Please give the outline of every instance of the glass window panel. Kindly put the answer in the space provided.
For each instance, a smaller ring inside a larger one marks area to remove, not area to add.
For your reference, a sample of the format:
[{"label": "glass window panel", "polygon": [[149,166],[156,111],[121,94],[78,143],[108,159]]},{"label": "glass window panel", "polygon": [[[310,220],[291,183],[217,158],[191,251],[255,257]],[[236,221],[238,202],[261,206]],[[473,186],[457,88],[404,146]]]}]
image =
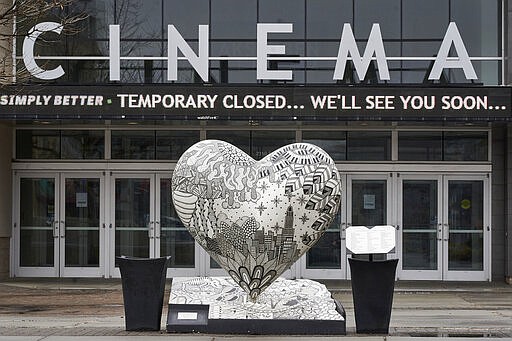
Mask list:
[{"label": "glass window panel", "polygon": [[448,223],[451,231],[456,230],[468,230],[483,231],[483,181],[464,181],[449,181],[449,201],[448,205],[449,215],[449,219]]},{"label": "glass window panel", "polygon": [[84,178],[76,179],[71,179],[67,178],[65,182],[65,191],[66,195],[65,200],[65,216],[66,228],[99,228],[100,204],[100,179],[88,179]]},{"label": "glass window panel", "polygon": [[339,212],[333,221],[320,239],[306,254],[306,267],[309,269],[341,269],[341,238],[340,234],[341,220],[341,215]]},{"label": "glass window panel", "polygon": [[162,37],[162,0],[116,0],[116,23],[121,26],[120,34],[122,39],[126,38],[133,39],[157,39]]},{"label": "glass window panel", "polygon": [[404,270],[437,270],[438,267],[437,262],[437,232],[427,233],[429,232],[421,233],[411,233],[403,233],[403,254],[402,258]]},{"label": "glass window panel", "polygon": [[273,33],[269,34],[269,39],[281,39],[304,38],[305,34],[305,20],[304,16],[305,4],[305,0],[282,0],[278,1],[272,0],[259,0],[259,6],[258,8],[259,12],[258,23],[293,23],[293,33]]},{"label": "glass window panel", "polygon": [[[305,77],[304,69],[305,69],[305,61],[268,60],[268,70],[292,70],[292,81],[286,81],[274,80],[262,81],[265,83],[296,83],[303,84],[305,81],[304,77]],[[269,44],[274,45],[281,45],[285,46],[285,55],[295,57],[303,56],[305,52],[305,44],[303,43],[280,41],[275,41]]]},{"label": "glass window panel", "polygon": [[16,130],[16,157],[19,159],[60,159],[60,132],[57,130]]},{"label": "glass window panel", "polygon": [[314,38],[319,39],[335,39],[340,40],[343,26],[346,23],[352,24],[353,20],[353,0],[306,0],[306,33],[308,39]]},{"label": "glass window panel", "polygon": [[442,132],[425,132],[409,131],[411,132],[400,131],[398,137],[398,159],[401,161],[438,161],[442,160]]},{"label": "glass window panel", "polygon": [[[433,65],[433,61],[402,61],[402,73],[403,83],[422,83],[427,80],[431,69]],[[402,42],[402,55],[405,57],[418,57],[433,56],[437,55],[441,42],[441,40],[433,42],[427,42],[423,41],[413,42]],[[448,77],[449,71],[444,72],[445,77]]]},{"label": "glass window panel", "polygon": [[48,227],[52,228],[55,217],[55,182],[53,178],[35,179],[22,178],[20,181],[20,227]]},{"label": "glass window panel", "polygon": [[256,39],[257,19],[257,0],[212,0],[211,17],[211,37],[214,39],[234,39],[239,38]]},{"label": "glass window panel", "polygon": [[402,2],[402,21],[403,39],[441,39],[444,37],[449,20],[448,14],[449,12],[449,2],[445,0],[431,0],[427,1],[421,0],[408,0]]},{"label": "glass window panel", "polygon": [[65,75],[55,81],[56,83],[75,84],[105,83],[109,81],[109,63],[102,61],[87,61],[58,61],[65,71]]},{"label": "glass window panel", "polygon": [[254,159],[259,160],[275,150],[281,147],[295,142],[295,131],[253,131],[251,141],[251,155]]},{"label": "glass window panel", "polygon": [[383,161],[391,159],[391,132],[365,131],[351,131],[347,133],[347,160],[354,161]]},{"label": "glass window panel", "polygon": [[[338,53],[339,46],[339,42],[318,42],[314,41],[306,43],[307,51],[307,55],[311,57],[336,57]],[[334,73],[335,61],[307,61],[307,66],[312,67],[327,68],[332,70],[332,73]]]},{"label": "glass window panel", "polygon": [[[121,40],[121,56],[140,56],[138,57],[147,56],[167,56],[167,44],[163,42],[150,42],[145,40],[139,41],[125,40]],[[129,60],[127,61],[123,61],[127,66],[131,62],[136,62]],[[120,66],[123,67],[123,65]]]},{"label": "glass window panel", "polygon": [[185,151],[194,144],[200,140],[199,131],[156,131],[156,160],[178,160]]},{"label": "glass window panel", "polygon": [[333,160],[346,160],[346,132],[342,131],[302,131],[302,142],[309,143],[313,144],[321,148],[329,154]]},{"label": "glass window panel", "polygon": [[230,131],[212,130],[207,132],[207,139],[212,139],[221,140],[229,143],[237,147],[243,151],[247,154],[251,154],[251,131]]},{"label": "glass window panel", "polygon": [[207,139],[216,139],[228,142],[234,145],[250,155],[254,159],[259,160],[271,152],[285,145],[295,142],[295,131],[207,131]]},{"label": "glass window panel", "polygon": [[387,187],[386,180],[352,180],[352,226],[367,226],[384,225],[387,221],[387,210],[386,206],[387,202],[386,197]]},{"label": "glass window panel", "polygon": [[185,39],[198,39],[198,25],[209,24],[210,13],[208,0],[189,0],[185,1],[181,0],[165,0],[163,3],[163,14],[165,31],[163,36],[167,39],[167,26],[171,24],[175,25],[176,28]]},{"label": "glass window panel", "polygon": [[195,263],[195,241],[183,224],[177,214],[172,203],[171,183],[171,179],[161,179],[160,184],[160,224],[161,228],[160,243],[160,256],[171,256],[170,267],[183,268],[193,268]]},{"label": "glass window panel", "polygon": [[499,37],[501,32],[500,23],[501,14],[499,5],[500,1],[494,0],[451,0],[450,5],[451,21],[455,21],[460,32],[466,48],[470,56],[495,56],[499,54],[500,41]]},{"label": "glass window panel", "polygon": [[155,131],[137,131],[131,130],[125,131],[117,130],[113,130],[111,134],[112,148],[111,155],[112,159],[141,159],[148,160],[155,159]]},{"label": "glass window panel", "polygon": [[437,228],[438,215],[437,194],[437,180],[403,180],[403,230],[416,230],[420,229],[425,230],[431,229],[436,230]]},{"label": "glass window panel", "polygon": [[464,132],[444,132],[444,161],[488,161],[488,136],[487,132]]},{"label": "glass window panel", "polygon": [[70,130],[63,130],[61,134],[62,144],[62,159],[104,159],[104,148],[105,142],[103,130],[96,131]]},{"label": "glass window panel", "polygon": [[147,258],[149,255],[149,241],[148,234],[150,207],[150,179],[127,179],[119,178],[115,180],[115,255],[120,256],[122,255]]},{"label": "glass window panel", "polygon": [[71,179],[67,178],[65,182],[65,265],[68,267],[99,267],[99,244],[100,240],[99,236],[100,202],[100,179]]},{"label": "glass window panel", "polygon": [[455,270],[479,271],[483,270],[483,238],[484,206],[483,202],[484,198],[484,190],[483,181],[459,180],[451,180],[448,184],[448,224],[449,228],[448,261],[448,270]]},{"label": "glass window panel", "polygon": [[354,25],[353,29],[356,39],[362,39],[367,40],[373,23],[379,23],[383,39],[400,39],[401,35],[400,15],[401,13],[401,0],[359,0],[354,2]]},{"label": "glass window panel", "polygon": [[65,255],[65,267],[99,267],[99,230],[70,230],[66,232]]},{"label": "glass window panel", "polygon": [[86,1],[75,1],[70,4],[71,13],[85,13],[89,16],[84,20],[78,23],[80,27],[79,36],[87,35],[87,39],[107,39],[109,34],[109,25],[114,23],[114,0],[90,0]]},{"label": "glass window panel", "polygon": [[339,231],[331,232],[327,230],[314,246],[307,252],[306,261],[306,267],[309,269],[341,269],[341,240]]},{"label": "glass window panel", "polygon": [[483,235],[480,233],[454,233],[450,235],[449,250],[448,269],[458,271],[483,271]]},{"label": "glass window panel", "polygon": [[444,72],[449,75],[449,79],[451,83],[483,84],[486,85],[499,85],[501,77],[500,71],[500,67],[501,63],[497,61],[471,61],[478,78],[477,80],[468,80],[465,75],[462,69],[451,69]]},{"label": "glass window panel", "polygon": [[333,84],[337,82],[338,81],[333,80],[333,75],[334,65],[333,67],[328,69],[329,70],[317,70],[319,69],[312,70],[312,69],[308,67],[306,73],[306,82],[310,84]]},{"label": "glass window panel", "polygon": [[[235,57],[240,56],[245,57],[256,56],[256,41],[250,42],[217,41],[213,41],[211,44],[211,56],[226,56]],[[229,61],[229,67],[242,67],[247,65],[247,61],[232,60],[234,61]],[[254,69],[256,65],[254,62]]]},{"label": "glass window panel", "polygon": [[54,240],[51,228],[50,229],[40,230],[20,230],[20,266],[35,267],[54,267]]},{"label": "glass window panel", "polygon": [[51,178],[32,179],[30,178],[21,178],[20,183],[20,266],[25,266],[50,267],[54,266],[54,244],[53,231],[55,216],[55,180]]},{"label": "glass window panel", "polygon": [[[256,68],[256,61],[242,61],[232,60],[223,62],[223,64],[217,61],[210,62],[210,69],[211,81],[219,83],[257,83]],[[239,56],[244,57],[256,55],[256,42],[230,42],[211,42],[211,52],[212,56]],[[227,79],[220,79],[221,67],[223,68],[227,67],[227,73],[223,77],[227,77]]]},{"label": "glass window panel", "polygon": [[403,262],[403,268],[406,270],[436,270],[438,266],[437,261],[438,250],[437,247],[437,237],[438,205],[437,186],[438,184],[436,180],[403,180],[403,230],[402,234],[403,238],[402,258]]}]

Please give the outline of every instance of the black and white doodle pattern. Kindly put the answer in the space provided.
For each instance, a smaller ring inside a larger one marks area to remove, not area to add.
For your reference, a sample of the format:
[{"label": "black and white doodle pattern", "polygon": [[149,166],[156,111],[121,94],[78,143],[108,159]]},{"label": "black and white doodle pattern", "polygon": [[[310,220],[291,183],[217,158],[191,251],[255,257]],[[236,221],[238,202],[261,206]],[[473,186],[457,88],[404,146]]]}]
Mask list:
[{"label": "black and white doodle pattern", "polygon": [[305,320],[344,320],[343,316],[336,311],[336,305],[325,285],[306,279],[288,280],[281,278],[277,279],[271,287],[259,296],[257,301],[248,300],[244,291],[237,287],[230,277],[208,277],[190,278],[174,278],[170,293],[169,304],[198,304],[209,305],[209,319],[289,319],[294,320],[298,319]]},{"label": "black and white doodle pattern", "polygon": [[219,140],[204,140],[190,147],[179,160],[173,173],[172,184],[173,203],[179,216],[194,238],[213,258],[254,299],[311,247],[315,244],[332,221],[340,207],[341,189],[340,177],[333,161],[323,150],[311,144],[301,143],[287,145],[275,151],[259,161],[254,160],[235,146]]}]

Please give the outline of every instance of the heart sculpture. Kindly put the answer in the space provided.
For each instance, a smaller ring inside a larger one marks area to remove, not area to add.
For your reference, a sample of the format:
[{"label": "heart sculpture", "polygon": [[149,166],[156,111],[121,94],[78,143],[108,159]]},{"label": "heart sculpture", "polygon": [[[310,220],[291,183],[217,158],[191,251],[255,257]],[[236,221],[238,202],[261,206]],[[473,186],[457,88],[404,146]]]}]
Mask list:
[{"label": "heart sculpture", "polygon": [[206,140],[195,144],[183,154],[176,165],[172,179],[172,193],[175,210],[196,241],[210,254],[249,295],[253,300],[279,276],[316,243],[335,216],[340,206],[341,190],[340,177],[333,161],[323,150],[311,144],[301,143],[287,145],[256,161],[235,146],[219,140]]}]

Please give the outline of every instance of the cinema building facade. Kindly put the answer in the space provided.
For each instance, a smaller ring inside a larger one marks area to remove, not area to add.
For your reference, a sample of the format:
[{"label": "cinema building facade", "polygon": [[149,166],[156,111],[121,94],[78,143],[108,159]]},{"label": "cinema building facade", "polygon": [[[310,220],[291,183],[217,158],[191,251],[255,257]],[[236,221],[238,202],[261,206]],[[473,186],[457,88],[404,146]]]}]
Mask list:
[{"label": "cinema building facade", "polygon": [[13,55],[16,67],[31,72],[29,82],[0,89],[0,180],[4,193],[0,199],[0,273],[13,277],[120,277],[114,256],[127,255],[142,257],[172,256],[169,276],[221,275],[222,271],[194,241],[178,219],[171,202],[170,186],[174,164],[187,148],[202,139],[219,139],[233,143],[257,160],[281,146],[296,142],[309,142],[324,148],[335,160],[343,181],[342,208],[337,218],[317,244],[285,274],[292,278],[349,279],[347,259],[353,255],[345,248],[346,227],[353,225],[394,225],[398,244],[391,252],[377,257],[399,259],[398,280],[472,281],[510,281],[512,276],[512,125],[510,75],[508,71],[508,2],[499,0],[188,0],[95,0],[77,2],[72,11],[88,13],[77,34],[65,34],[53,18],[23,28],[29,37],[16,39]]}]

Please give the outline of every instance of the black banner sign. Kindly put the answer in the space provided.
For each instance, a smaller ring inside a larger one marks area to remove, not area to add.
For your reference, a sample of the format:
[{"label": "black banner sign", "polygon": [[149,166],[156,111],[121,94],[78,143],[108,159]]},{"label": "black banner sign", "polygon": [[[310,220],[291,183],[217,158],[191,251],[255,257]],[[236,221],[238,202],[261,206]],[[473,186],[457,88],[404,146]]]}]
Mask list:
[{"label": "black banner sign", "polygon": [[403,121],[434,120],[511,121],[511,88],[505,87],[326,87],[235,86],[129,85],[109,85],[105,86],[30,86],[19,88],[4,88],[0,90],[0,119],[34,119],[38,118],[55,119],[157,119],[223,120],[227,119],[310,120],[386,120]]}]

